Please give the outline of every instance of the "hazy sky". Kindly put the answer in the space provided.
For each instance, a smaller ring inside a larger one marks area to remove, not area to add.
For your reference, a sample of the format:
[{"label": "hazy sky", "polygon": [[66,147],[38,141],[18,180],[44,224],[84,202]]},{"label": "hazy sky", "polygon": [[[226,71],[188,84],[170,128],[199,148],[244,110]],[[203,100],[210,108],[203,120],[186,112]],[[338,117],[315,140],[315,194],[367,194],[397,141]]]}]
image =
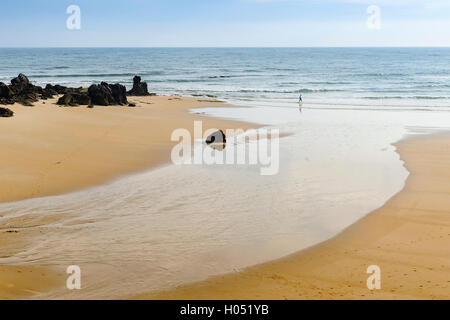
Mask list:
[{"label": "hazy sky", "polygon": [[[120,0],[0,0],[0,47],[20,46],[450,46],[450,0]],[[81,30],[69,30],[65,24],[69,16],[66,12],[68,5],[78,5],[81,10]],[[368,17],[367,8],[373,4],[380,8],[381,29],[372,29],[367,26]]]}]

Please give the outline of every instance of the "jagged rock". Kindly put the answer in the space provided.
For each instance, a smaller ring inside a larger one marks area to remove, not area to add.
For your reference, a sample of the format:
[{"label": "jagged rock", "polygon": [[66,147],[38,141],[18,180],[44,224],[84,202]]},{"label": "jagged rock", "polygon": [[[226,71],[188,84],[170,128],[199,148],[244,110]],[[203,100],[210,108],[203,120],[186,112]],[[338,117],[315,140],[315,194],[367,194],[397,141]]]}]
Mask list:
[{"label": "jagged rock", "polygon": [[133,79],[133,88],[129,91],[126,93],[130,96],[147,96],[151,94],[148,92],[148,88],[147,83],[143,82],[141,82],[141,77],[139,76],[135,76]]},{"label": "jagged rock", "polygon": [[29,79],[23,74],[19,74],[18,77],[12,79],[9,87],[11,91],[13,97],[15,101],[24,105],[29,106],[34,102],[38,101],[37,88],[29,82]]},{"label": "jagged rock", "polygon": [[221,130],[214,132],[214,133],[207,137],[206,142],[208,144],[217,143],[221,144],[225,144],[226,142],[226,136],[222,130]]},{"label": "jagged rock", "polygon": [[45,88],[47,92],[52,93],[55,95],[58,94],[65,94],[68,88],[64,86],[58,85],[59,84],[52,86],[54,85],[48,84],[47,84]]},{"label": "jagged rock", "polygon": [[11,81],[11,85],[16,86],[28,86],[26,85],[30,84],[29,79],[22,73],[18,75],[18,77],[12,79]]},{"label": "jagged rock", "polygon": [[11,110],[7,108],[0,107],[0,117],[12,117],[14,114],[15,113]]},{"label": "jagged rock", "polygon": [[120,84],[113,84],[108,86],[111,88],[113,99],[114,97],[115,104],[124,105],[125,105],[128,103],[126,95],[127,95],[126,91],[126,87]]},{"label": "jagged rock", "polygon": [[15,101],[14,99],[8,99],[0,98],[0,104],[5,105],[12,105],[16,102]]},{"label": "jagged rock", "polygon": [[72,95],[74,98],[75,103],[77,103],[81,105],[91,105],[91,98],[86,94],[81,94],[73,93]]},{"label": "jagged rock", "polygon": [[18,77],[13,78],[10,85],[8,87],[5,83],[0,83],[0,104],[13,104],[16,102],[22,104],[26,106],[32,106],[32,102],[36,102],[40,99],[47,99],[52,97],[56,93],[38,86],[31,84],[28,78],[23,74],[19,74]]},{"label": "jagged rock", "polygon": [[1,82],[0,83],[0,104],[14,104],[15,102],[13,98],[14,93],[12,91],[7,85]]},{"label": "jagged rock", "polygon": [[65,95],[58,99],[57,103],[58,105],[71,106],[86,105],[90,105],[91,103],[91,99],[87,94],[79,93],[66,93]]},{"label": "jagged rock", "polygon": [[[126,94],[127,94],[125,86],[118,84],[110,84],[103,82],[98,85],[92,85],[88,90],[81,88],[72,88],[59,85],[55,85],[47,84],[45,88],[33,85],[24,74],[20,74],[12,79],[10,86],[0,82],[0,104],[13,104],[17,102],[26,106],[31,106],[36,102],[41,99],[45,100],[59,94],[64,95],[58,100],[57,104],[70,106],[83,105],[94,105],[94,104],[107,106],[110,105],[128,105]],[[139,79],[138,83],[142,84]]]},{"label": "jagged rock", "polygon": [[17,102],[21,104],[24,106],[30,107],[34,107],[33,102],[32,100],[21,100]]},{"label": "jagged rock", "polygon": [[122,85],[118,84],[110,85],[105,82],[100,83],[102,84],[95,85],[91,85],[88,90],[88,93],[91,99],[92,104],[97,105],[105,106],[114,105],[123,105],[127,103],[126,92],[126,88]]},{"label": "jagged rock", "polygon": [[26,92],[22,92],[14,97],[15,101],[25,106],[33,106],[33,103],[38,101],[39,100],[39,96],[37,93],[30,91],[32,90],[27,90]]},{"label": "jagged rock", "polygon": [[65,94],[65,95],[59,98],[57,102],[57,105],[70,105],[70,104],[72,100],[72,96],[69,94]]},{"label": "jagged rock", "polygon": [[10,88],[5,84],[1,82],[0,83],[0,98],[10,99],[11,98],[13,94]]},{"label": "jagged rock", "polygon": [[46,100],[48,99],[53,98],[54,93],[53,93],[50,91],[44,90],[42,94],[41,95],[41,99]]},{"label": "jagged rock", "polygon": [[93,104],[98,105],[107,106],[111,104],[112,104],[113,100],[111,89],[110,89],[108,84],[103,82],[100,84],[96,85],[94,84],[89,87],[88,92],[89,95]]}]

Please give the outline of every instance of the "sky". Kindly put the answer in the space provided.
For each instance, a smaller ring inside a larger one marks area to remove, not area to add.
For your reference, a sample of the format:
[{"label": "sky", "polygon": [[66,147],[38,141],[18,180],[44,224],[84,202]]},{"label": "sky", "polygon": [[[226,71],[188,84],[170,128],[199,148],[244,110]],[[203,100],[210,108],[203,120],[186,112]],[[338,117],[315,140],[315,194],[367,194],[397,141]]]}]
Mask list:
[{"label": "sky", "polygon": [[[450,46],[450,0],[120,0],[0,0],[0,47],[310,47],[323,46],[327,47],[366,46]],[[80,19],[66,11],[71,4],[80,8]],[[78,20],[80,28],[73,29]],[[66,26],[68,18],[70,23],[71,29]]]}]

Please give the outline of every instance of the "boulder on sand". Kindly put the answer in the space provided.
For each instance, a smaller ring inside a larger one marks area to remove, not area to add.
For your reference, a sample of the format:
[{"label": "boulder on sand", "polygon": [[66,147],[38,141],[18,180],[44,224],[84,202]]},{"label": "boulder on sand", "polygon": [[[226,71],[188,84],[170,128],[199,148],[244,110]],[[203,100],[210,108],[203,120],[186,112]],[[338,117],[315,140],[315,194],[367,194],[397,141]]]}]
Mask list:
[{"label": "boulder on sand", "polygon": [[126,105],[128,103],[127,98],[127,96],[126,87],[120,84],[113,84],[108,86],[111,88],[112,96],[113,98],[115,103],[114,104],[122,105]]},{"label": "boulder on sand", "polygon": [[9,86],[3,83],[0,83],[0,104],[13,104],[17,102],[26,106],[32,106],[32,103],[37,101],[40,99],[45,99],[52,98],[57,92],[46,87],[45,89],[39,86],[34,86],[24,74],[20,74],[11,80],[11,84]]},{"label": "boulder on sand", "polygon": [[102,84],[95,85],[91,85],[88,90],[88,94],[91,99],[91,103],[94,105],[108,106],[111,105],[122,105],[127,104],[126,91],[125,86],[119,84],[115,84],[111,85],[105,82],[100,83]]},{"label": "boulder on sand", "polygon": [[133,88],[129,91],[126,93],[130,96],[146,96],[151,95],[148,91],[148,87],[146,82],[141,82],[141,77],[139,76],[135,76],[133,79]]},{"label": "boulder on sand", "polygon": [[18,77],[12,79],[11,81],[11,85],[14,86],[21,86],[26,87],[29,83],[30,85],[29,79],[22,73],[18,75]]},{"label": "boulder on sand", "polygon": [[226,137],[223,131],[221,130],[220,130],[215,132],[206,138],[206,144],[211,148],[218,151],[223,151],[226,147]]},{"label": "boulder on sand", "polygon": [[[87,91],[82,88],[72,88],[59,85],[55,85],[47,84],[45,88],[33,85],[24,74],[20,74],[12,79],[10,86],[0,82],[0,104],[13,104],[17,102],[26,106],[31,106],[36,102],[41,99],[45,100],[59,94],[64,95],[58,100],[57,104],[66,106],[89,105],[100,105],[104,106],[115,105],[128,105],[126,87],[119,84],[110,84],[103,82],[97,85],[91,85]],[[136,87],[138,92],[143,94],[148,95],[146,84],[140,82],[139,76],[136,80]]]},{"label": "boulder on sand", "polygon": [[0,83],[0,98],[8,99],[12,98],[13,94],[13,93],[9,87],[5,84],[1,82]]},{"label": "boulder on sand", "polygon": [[215,132],[214,133],[207,137],[206,142],[207,144],[218,143],[222,143],[222,144],[226,143],[226,137],[225,133],[221,130]]},{"label": "boulder on sand", "polygon": [[65,95],[58,99],[57,103],[58,105],[71,106],[86,105],[90,105],[91,103],[91,99],[87,94],[83,93],[66,93]]},{"label": "boulder on sand", "polygon": [[7,108],[0,107],[0,117],[12,117],[14,114],[15,113],[11,110]]}]

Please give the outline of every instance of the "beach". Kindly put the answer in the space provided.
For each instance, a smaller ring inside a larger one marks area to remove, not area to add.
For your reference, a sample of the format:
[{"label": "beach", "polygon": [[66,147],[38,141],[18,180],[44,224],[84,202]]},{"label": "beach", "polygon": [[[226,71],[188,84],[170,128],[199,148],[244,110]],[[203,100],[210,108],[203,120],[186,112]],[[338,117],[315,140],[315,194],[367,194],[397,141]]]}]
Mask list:
[{"label": "beach", "polygon": [[[198,317],[247,317],[290,318],[281,314],[303,313],[306,300],[313,300],[313,312],[317,312],[316,302],[334,300],[366,300],[389,301],[450,300],[450,36],[450,1],[380,1],[344,0],[322,1],[274,0],[198,1],[39,1],[3,1],[0,13],[0,104],[0,300],[75,301],[136,301],[151,313],[165,314],[167,318]],[[9,308],[17,318],[21,309]],[[286,299],[295,303],[272,303]]]},{"label": "beach", "polygon": [[[14,116],[0,119],[0,180],[0,299],[411,299],[449,299],[449,145],[450,115],[449,48],[0,48],[0,88],[1,116]],[[238,140],[239,132],[227,134],[227,145],[214,149],[205,143],[207,129],[258,129],[268,132],[267,136]],[[178,141],[171,141],[171,134],[190,133],[191,158],[176,166],[171,155]],[[82,273],[81,290],[67,290],[67,266],[78,266]],[[368,269],[375,266],[381,269],[381,290],[367,289]],[[213,149],[215,160],[226,158],[226,163],[208,162]],[[203,138],[195,128],[196,121],[202,121]],[[238,150],[246,152],[239,160]]]},{"label": "beach", "polygon": [[[410,174],[403,189],[383,206],[360,220],[329,240],[283,258],[247,268],[243,271],[211,277],[207,280],[179,286],[173,289],[136,295],[129,294],[121,298],[136,299],[448,299],[448,280],[450,276],[448,242],[450,233],[448,192],[449,187],[450,139],[448,134],[414,136],[397,144],[399,154]],[[127,174],[164,165],[169,159],[170,150],[174,143],[168,140],[173,129],[180,127],[190,128],[194,119],[204,120],[207,127],[248,129],[259,125],[207,117],[204,112],[187,112],[195,108],[225,108],[223,104],[195,98],[164,97],[130,98],[138,106],[134,108],[96,107],[92,110],[84,107],[72,108],[57,107],[50,101],[37,103],[33,109],[15,105],[11,109],[17,113],[9,124],[2,126],[2,135],[12,142],[2,150],[2,160],[12,164],[3,172],[9,183],[2,185],[3,202],[59,194],[103,184]],[[1,266],[0,271],[0,295],[2,299],[39,297],[65,284],[66,275],[63,269],[48,265],[27,265]],[[43,233],[54,224],[69,219],[71,214],[60,213],[47,215],[27,214],[2,220],[0,239],[3,258],[21,251],[37,233]],[[382,273],[382,290],[369,291],[366,286],[366,270],[369,265],[379,265]],[[46,141],[46,146],[37,152],[38,141]],[[11,172],[27,172],[27,177]],[[23,154],[27,154],[26,161],[21,161]]]},{"label": "beach", "polygon": [[[17,104],[9,108],[15,112],[15,117],[1,120],[0,134],[4,137],[0,151],[0,159],[3,163],[0,174],[3,183],[0,188],[0,203],[64,193],[104,183],[119,176],[158,166],[170,162],[170,150],[177,143],[170,141],[172,131],[178,128],[185,128],[193,132],[193,120],[205,120],[204,129],[221,127],[228,122],[188,113],[188,109],[197,107],[220,106],[225,105],[206,98],[157,97],[133,97],[129,99],[138,105],[133,108],[104,107],[98,106],[91,110],[85,107],[67,108],[55,106],[56,99],[37,102],[34,107],[27,108]],[[234,121],[236,128],[247,129],[251,126],[247,123]]]},{"label": "beach", "polygon": [[[215,277],[202,282],[179,287],[173,290],[136,296],[132,299],[242,299],[246,300],[271,299],[279,300],[318,299],[450,299],[449,289],[450,285],[450,226],[450,137],[448,133],[422,136],[400,142],[396,145],[406,167],[411,174],[403,190],[392,198],[381,208],[373,212],[330,240],[282,259],[246,269],[242,272]],[[370,265],[378,265],[381,270],[381,290],[369,290],[365,284],[369,275],[365,272]]]},{"label": "beach", "polygon": [[[61,194],[106,183],[125,175],[153,168],[170,162],[170,150],[177,143],[170,140],[172,130],[179,128],[193,129],[193,120],[202,120],[204,128],[238,128],[247,129],[255,126],[248,123],[215,119],[187,112],[189,108],[223,106],[225,105],[212,99],[169,97],[159,96],[157,97],[133,97],[128,100],[135,103],[137,107],[103,107],[97,106],[93,109],[82,107],[60,107],[55,105],[56,99],[36,102],[33,107],[26,107],[16,104],[8,107],[15,112],[15,117],[1,119],[0,131],[3,141],[0,150],[0,160],[3,165],[1,170],[0,202],[8,202]],[[0,299],[29,298],[55,287],[64,286],[66,275],[62,269],[57,270],[43,266],[9,266],[1,265],[0,270]],[[30,214],[19,218],[11,218],[1,215],[0,234],[1,256],[4,258],[20,251],[28,244],[28,240],[34,233],[46,232],[38,229],[68,217],[64,215],[37,216]]]}]

